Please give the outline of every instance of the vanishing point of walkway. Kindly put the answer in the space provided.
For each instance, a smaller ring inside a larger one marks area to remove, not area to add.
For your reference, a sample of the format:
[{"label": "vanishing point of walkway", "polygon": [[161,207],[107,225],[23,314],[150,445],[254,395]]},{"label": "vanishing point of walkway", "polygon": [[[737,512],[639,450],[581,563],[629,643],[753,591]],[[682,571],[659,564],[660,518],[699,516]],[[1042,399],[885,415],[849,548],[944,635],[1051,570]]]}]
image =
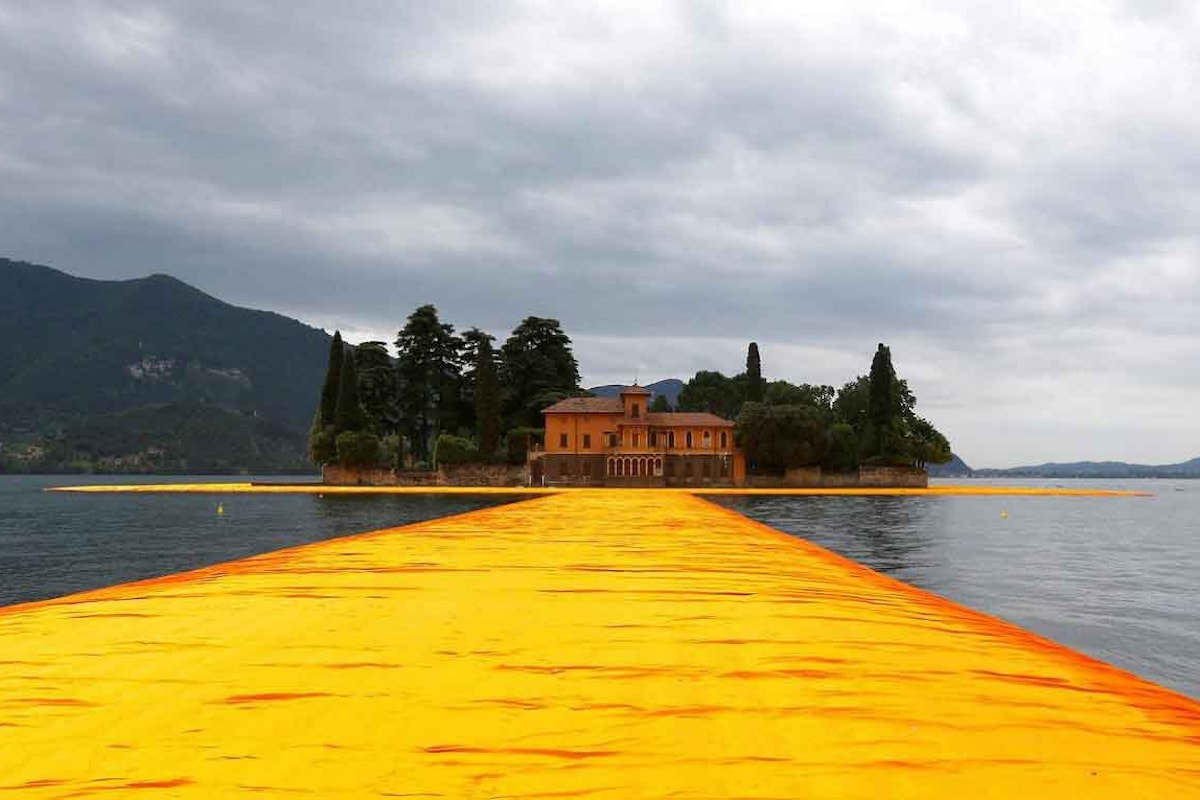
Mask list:
[{"label": "vanishing point of walkway", "polygon": [[440,520],[318,543],[164,578],[0,610],[0,798],[177,797],[633,798],[1178,797],[1200,795],[1200,704],[986,616],[897,582],[686,493],[629,490],[562,493]]}]

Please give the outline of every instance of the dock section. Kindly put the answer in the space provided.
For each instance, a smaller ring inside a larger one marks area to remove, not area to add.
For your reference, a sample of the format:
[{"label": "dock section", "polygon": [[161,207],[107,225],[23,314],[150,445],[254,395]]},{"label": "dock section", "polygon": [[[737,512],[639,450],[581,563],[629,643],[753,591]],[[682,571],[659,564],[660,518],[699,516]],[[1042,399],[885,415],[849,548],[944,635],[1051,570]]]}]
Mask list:
[{"label": "dock section", "polygon": [[173,797],[639,798],[1176,797],[1200,795],[1200,704],[1017,628],[876,573],[684,492],[580,490],[419,524],[313,544],[173,576],[0,610],[0,798]]}]

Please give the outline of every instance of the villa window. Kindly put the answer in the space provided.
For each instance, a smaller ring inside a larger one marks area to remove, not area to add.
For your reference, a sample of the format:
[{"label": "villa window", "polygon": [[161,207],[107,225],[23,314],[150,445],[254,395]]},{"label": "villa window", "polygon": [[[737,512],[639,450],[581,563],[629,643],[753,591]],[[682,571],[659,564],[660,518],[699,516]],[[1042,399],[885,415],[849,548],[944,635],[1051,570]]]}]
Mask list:
[{"label": "villa window", "polygon": [[720,446],[722,450],[727,449],[727,432],[722,431],[720,435]]},{"label": "villa window", "polygon": [[592,473],[592,463],[589,461],[584,461],[582,464],[582,475],[586,477],[590,477]]},{"label": "villa window", "polygon": [[568,433],[561,433],[559,439],[559,446],[562,448],[568,448]]},{"label": "villa window", "polygon": [[641,438],[639,433],[632,433],[632,443],[634,448],[639,447],[641,442]]},{"label": "villa window", "polygon": [[693,434],[690,430],[686,432],[685,439],[685,446],[688,450],[693,448]]},{"label": "villa window", "polygon": [[675,448],[676,444],[675,439],[675,431],[669,431],[667,436],[668,440],[668,448]]},{"label": "villa window", "polygon": [[711,447],[711,432],[706,429],[703,433],[703,446],[706,450]]},{"label": "villa window", "polygon": [[636,403],[632,403],[632,417],[636,418],[640,418],[640,404]]},{"label": "villa window", "polygon": [[582,445],[583,449],[591,449],[591,438],[590,434],[585,433],[583,436],[583,441]]}]

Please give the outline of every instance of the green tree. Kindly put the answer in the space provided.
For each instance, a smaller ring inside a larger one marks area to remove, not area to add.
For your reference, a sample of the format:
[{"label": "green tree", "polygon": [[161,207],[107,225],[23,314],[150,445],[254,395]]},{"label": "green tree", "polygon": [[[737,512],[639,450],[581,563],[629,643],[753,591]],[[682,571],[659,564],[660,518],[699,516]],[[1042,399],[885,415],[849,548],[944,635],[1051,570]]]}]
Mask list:
[{"label": "green tree", "polygon": [[338,394],[345,349],[339,330],[335,332],[330,344],[326,374],[317,408],[310,428],[308,442],[308,454],[314,464],[318,466],[334,461],[337,457],[335,441],[336,432],[335,421]]},{"label": "green tree", "polygon": [[747,402],[743,406],[737,420],[737,441],[744,450],[748,464],[752,471],[780,474],[790,468],[819,465],[829,452],[830,437],[826,421],[816,409],[804,405],[778,406]]},{"label": "green tree", "polygon": [[311,460],[317,467],[333,461],[337,458],[337,453],[335,441],[336,433],[336,428],[333,424],[327,425],[320,425],[320,410],[315,414],[312,427],[309,434],[308,445],[308,453]]},{"label": "green tree", "polygon": [[453,325],[441,323],[434,305],[422,305],[411,314],[396,340],[400,407],[403,423],[412,444],[414,458],[429,463],[432,439],[442,430],[456,430],[461,410],[460,339],[455,336]]},{"label": "green tree", "polygon": [[750,402],[762,402],[764,398],[766,383],[762,375],[760,354],[757,342],[750,342],[748,349],[746,363],[746,386],[745,399]]},{"label": "green tree", "polygon": [[868,405],[867,409],[869,422],[876,428],[887,428],[897,423],[901,417],[901,405],[895,386],[897,377],[891,361],[890,349],[880,342],[873,359],[869,376]]},{"label": "green tree", "polygon": [[672,409],[669,401],[666,396],[662,394],[657,394],[653,399],[650,405],[649,412],[660,413],[670,412]]},{"label": "green tree", "polygon": [[835,393],[833,386],[806,384],[796,385],[783,380],[777,380],[767,384],[763,401],[770,405],[803,405],[812,407],[828,418],[832,418]]},{"label": "green tree", "polygon": [[571,349],[571,340],[562,330],[558,320],[531,316],[522,321],[514,330],[501,349],[501,382],[504,388],[506,417],[510,426],[536,427],[541,424],[540,411],[552,403],[580,392],[578,366]]},{"label": "green tree", "polygon": [[489,458],[495,454],[499,446],[501,419],[501,395],[494,355],[490,341],[491,336],[478,341],[474,371],[474,396],[475,414],[479,437],[479,450],[484,456]]},{"label": "green tree", "polygon": [[476,416],[476,404],[475,395],[477,380],[477,366],[479,350],[485,341],[492,355],[493,363],[498,376],[498,369],[494,345],[495,337],[473,326],[461,334],[460,362],[463,367],[462,378],[460,382],[460,409],[459,420],[461,426],[477,434],[479,430],[479,422]]},{"label": "green tree", "polygon": [[358,345],[354,351],[359,397],[370,428],[382,438],[396,432],[400,422],[399,389],[397,375],[385,344],[380,341],[369,341]]},{"label": "green tree", "polygon": [[333,424],[336,412],[338,391],[341,377],[342,363],[345,351],[345,347],[339,331],[335,331],[330,347],[326,375],[322,390],[318,417],[317,421],[321,427]]},{"label": "green tree", "polygon": [[354,358],[344,358],[342,362],[342,369],[337,398],[337,404],[334,421],[337,433],[351,432],[358,433],[367,428],[367,420],[359,398],[357,375]]},{"label": "green tree", "polygon": [[926,419],[914,415],[909,421],[908,428],[909,451],[912,457],[915,466],[923,468],[929,463],[942,464],[949,462],[953,458],[949,441]]},{"label": "green tree", "polygon": [[699,371],[684,386],[679,396],[677,405],[678,411],[703,411],[712,413],[726,419],[736,419],[744,399],[736,379],[727,377],[718,371]]},{"label": "green tree", "polygon": [[830,440],[829,450],[822,462],[823,468],[831,472],[852,472],[857,469],[860,463],[859,442],[858,434],[853,426],[846,423],[839,422],[832,425],[829,430]]}]

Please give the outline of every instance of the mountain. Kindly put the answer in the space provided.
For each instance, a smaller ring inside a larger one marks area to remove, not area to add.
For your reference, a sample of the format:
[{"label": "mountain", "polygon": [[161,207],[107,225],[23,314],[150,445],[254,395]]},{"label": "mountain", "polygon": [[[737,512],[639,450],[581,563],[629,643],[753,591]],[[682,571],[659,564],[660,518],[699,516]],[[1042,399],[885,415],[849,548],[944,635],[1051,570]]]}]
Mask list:
[{"label": "mountain", "polygon": [[976,477],[1024,477],[1059,478],[1200,478],[1200,457],[1185,462],[1163,465],[1147,465],[1113,461],[1097,462],[1046,463],[1038,465],[1022,466],[1004,469],[980,469],[973,472]]},{"label": "mountain", "polygon": [[[673,408],[677,405],[679,395],[683,388],[684,382],[678,379],[664,379],[648,385],[644,387],[652,392],[653,396],[664,395]],[[625,386],[617,384],[594,387],[587,390],[594,395],[600,397],[617,397]]]},{"label": "mountain", "polygon": [[[168,457],[168,469],[199,470],[303,469],[305,438],[322,383],[329,338],[324,332],[278,314],[235,307],[165,274],[121,282],[83,279],[43,266],[0,258],[0,454],[21,454],[17,468],[134,469],[144,461],[148,470]],[[187,457],[204,449],[202,442],[230,447],[224,456]]]},{"label": "mountain", "polygon": [[976,472],[957,455],[952,453],[951,460],[944,464],[927,464],[927,470],[930,477],[955,477],[970,476]]}]

